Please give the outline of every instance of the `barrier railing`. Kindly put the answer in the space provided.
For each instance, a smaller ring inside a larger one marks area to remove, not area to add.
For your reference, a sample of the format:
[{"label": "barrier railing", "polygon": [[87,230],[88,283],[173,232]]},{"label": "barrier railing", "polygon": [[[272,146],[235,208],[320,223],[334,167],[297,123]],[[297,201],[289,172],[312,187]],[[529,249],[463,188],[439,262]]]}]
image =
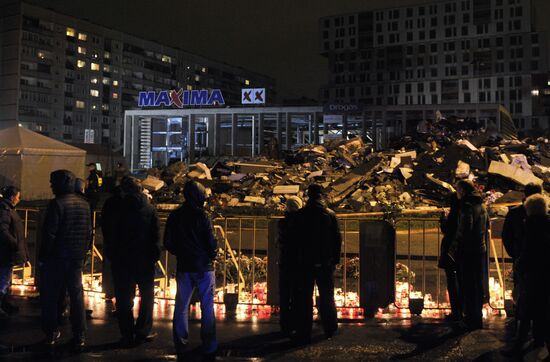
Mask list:
[{"label": "barrier railing", "polygon": [[[223,293],[238,293],[240,304],[265,304],[267,299],[268,258],[277,256],[268,255],[268,223],[281,217],[261,217],[247,216],[218,218],[214,220],[215,231],[219,242],[218,256],[215,265],[217,289],[216,302],[223,302]],[[407,308],[409,296],[417,294],[425,299],[425,309],[444,309],[449,307],[444,272],[437,267],[441,235],[437,218],[408,217],[405,213],[395,221],[396,237],[396,254],[395,263],[396,297],[395,304],[396,308]],[[379,219],[382,213],[338,215],[343,242],[341,263],[335,272],[335,297],[339,307],[359,308],[360,296],[359,225],[361,221]],[[491,299],[490,306],[495,309],[503,309],[505,299],[511,298],[511,283],[510,279],[511,263],[500,241],[500,219],[494,219],[492,223],[489,253]],[[92,221],[94,230],[92,248],[83,270],[85,291],[100,292],[105,288],[106,281],[101,279],[104,266],[103,241],[99,224],[100,214],[95,211]],[[14,284],[33,285],[36,274],[36,248],[41,214],[38,209],[17,209],[23,219],[31,256],[30,264],[14,268]],[[174,299],[176,287],[175,279],[176,265],[175,258],[164,250],[158,263],[156,278],[156,297]],[[160,212],[162,231],[168,214]]]}]

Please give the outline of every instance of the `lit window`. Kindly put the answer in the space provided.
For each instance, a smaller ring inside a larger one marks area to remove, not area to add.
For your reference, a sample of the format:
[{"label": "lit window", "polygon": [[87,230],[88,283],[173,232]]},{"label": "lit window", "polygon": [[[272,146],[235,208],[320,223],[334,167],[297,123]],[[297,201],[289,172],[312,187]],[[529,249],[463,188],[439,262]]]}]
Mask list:
[{"label": "lit window", "polygon": [[66,36],[75,37],[76,31],[75,33],[75,29],[71,28],[67,28],[66,31]]},{"label": "lit window", "polygon": [[193,90],[193,89],[192,85],[187,85],[186,89],[187,87],[187,91],[188,89],[189,91]]},{"label": "lit window", "polygon": [[250,85],[250,81],[249,80],[245,80],[245,85]]},{"label": "lit window", "polygon": [[114,80],[113,82],[113,86],[116,86],[114,87],[118,86],[118,80]]},{"label": "lit window", "polygon": [[532,95],[535,96],[539,96],[539,90],[537,89],[533,89],[531,92]]},{"label": "lit window", "polygon": [[202,67],[201,71],[204,73],[206,73],[206,67]]},{"label": "lit window", "polygon": [[82,68],[86,66],[86,62],[82,60],[77,60],[77,66],[78,68]]},{"label": "lit window", "polygon": [[40,51],[38,52],[37,53],[38,58],[43,59],[45,59],[46,55],[45,57],[45,52]]},{"label": "lit window", "polygon": [[87,35],[83,33],[79,33],[78,35],[78,39],[82,41],[86,41],[87,39]]},{"label": "lit window", "polygon": [[95,104],[92,105],[92,110],[97,110],[98,106]]},{"label": "lit window", "polygon": [[550,79],[547,83],[548,86],[550,86]]},{"label": "lit window", "polygon": [[103,109],[101,110],[109,110],[109,105],[107,104],[102,104],[101,108]]},{"label": "lit window", "polygon": [[85,108],[85,103],[86,102],[77,100],[76,103],[76,108],[82,109]]},{"label": "lit window", "polygon": [[105,53],[104,51],[104,58],[106,59],[110,59],[111,55],[110,57],[110,52],[106,51]]},{"label": "lit window", "polygon": [[98,90],[90,89],[90,95],[93,97],[99,97],[99,92]]},{"label": "lit window", "polygon": [[195,75],[195,81],[198,82],[200,81],[200,76],[199,75]]},{"label": "lit window", "polygon": [[105,85],[109,85],[110,83],[110,79],[108,78],[103,78],[102,83]]},{"label": "lit window", "polygon": [[163,54],[161,58],[162,62],[172,63],[170,62],[172,62],[171,57],[164,55]]},{"label": "lit window", "polygon": [[100,65],[96,63],[91,63],[90,68],[92,69],[90,70],[99,71],[100,69]]},{"label": "lit window", "polygon": [[91,80],[90,80],[92,84],[97,84],[98,83],[98,79],[96,78],[91,78]]},{"label": "lit window", "polygon": [[113,93],[112,96],[113,99],[118,99],[118,93]]},{"label": "lit window", "polygon": [[80,54],[84,54],[85,56],[86,52],[86,48],[82,47],[78,47],[78,53]]},{"label": "lit window", "polygon": [[108,65],[104,65],[103,67],[103,71],[105,72],[109,72],[111,71],[111,67]]}]

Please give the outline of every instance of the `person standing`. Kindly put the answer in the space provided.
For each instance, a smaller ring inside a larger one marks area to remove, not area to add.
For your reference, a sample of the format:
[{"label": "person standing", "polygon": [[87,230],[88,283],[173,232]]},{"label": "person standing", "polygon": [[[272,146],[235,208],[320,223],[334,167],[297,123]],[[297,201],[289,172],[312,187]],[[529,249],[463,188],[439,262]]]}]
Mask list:
[{"label": "person standing", "polygon": [[546,198],[541,194],[533,194],[526,199],[524,205],[526,213],[524,246],[521,252],[519,262],[519,271],[522,275],[525,291],[525,300],[521,303],[525,303],[525,320],[529,319],[533,321],[533,336],[536,347],[550,347],[550,323],[548,308],[550,301],[550,273],[547,265],[550,252],[550,217],[548,213],[548,206]]},{"label": "person standing", "polygon": [[[104,240],[107,258],[111,260],[116,302],[117,315],[121,337],[120,343],[124,347],[151,341],[156,337],[156,333],[151,333],[153,321],[155,265],[160,256],[160,236],[159,219],[155,208],[148,203],[138,180],[132,177],[126,177],[122,180],[121,188],[124,195],[117,210],[119,215],[112,215],[113,219],[109,221],[114,227],[110,236]],[[138,286],[141,299],[140,304],[138,318],[134,321],[133,310],[136,286]]]},{"label": "person standing", "polygon": [[67,170],[57,170],[50,174],[51,187],[55,197],[48,205],[44,221],[41,244],[39,251],[40,283],[40,293],[42,309],[42,324],[47,337],[47,343],[52,349],[58,344],[60,333],[58,326],[58,306],[61,295],[68,291],[70,299],[70,311],[73,336],[73,346],[76,351],[82,351],[85,345],[85,333],[86,327],[82,280],[82,271],[83,263],[91,242],[92,232],[89,206],[84,199],[75,194],[75,177],[73,173]]},{"label": "person standing", "polygon": [[0,201],[0,319],[6,319],[10,313],[18,312],[19,308],[8,301],[9,290],[13,268],[13,266],[28,262],[28,251],[22,222],[15,208],[20,200],[21,194],[19,189],[14,186],[7,186],[2,191],[2,198]]},{"label": "person standing", "polygon": [[[511,208],[505,218],[502,231],[502,242],[508,254],[512,259],[513,263],[513,275],[514,287],[513,294],[515,302],[515,315],[517,331],[517,338],[513,348],[516,353],[520,351],[529,333],[531,321],[527,316],[527,309],[523,302],[525,298],[525,286],[522,282],[521,274],[519,271],[519,259],[524,247],[525,236],[526,230],[525,223],[527,216],[525,205],[523,204],[518,206]],[[525,186],[524,193],[524,200],[532,195],[541,193],[543,188],[539,185],[531,183]]]},{"label": "person standing", "polygon": [[89,174],[86,181],[86,187],[85,196],[87,197],[89,204],[93,212],[95,210],[98,204],[99,200],[99,192],[103,182],[101,175],[98,171],[95,163],[89,163],[88,166]]},{"label": "person standing", "polygon": [[105,202],[102,209],[100,222],[103,236],[103,251],[104,255],[102,275],[102,289],[105,294],[106,301],[111,301],[114,296],[114,289],[112,273],[112,252],[109,248],[116,244],[117,217],[120,215],[122,206],[123,194],[120,186],[116,186],[112,194]]},{"label": "person standing", "polygon": [[334,212],[327,208],[322,198],[322,187],[317,184],[311,184],[307,189],[308,200],[305,207],[298,211],[297,220],[300,230],[298,235],[299,245],[298,257],[302,266],[302,276],[296,274],[296,278],[302,278],[297,304],[302,306],[297,308],[302,316],[297,324],[296,338],[306,343],[310,340],[312,324],[312,296],[315,283],[319,291],[319,310],[324,331],[326,337],[331,338],[336,332],[338,328],[337,319],[337,313],[334,298],[334,270],[340,259],[341,245],[341,236],[337,220]]},{"label": "person standing", "polygon": [[217,346],[214,307],[215,278],[214,267],[217,245],[210,217],[204,209],[206,195],[204,187],[191,179],[185,183],[183,192],[185,201],[181,206],[170,214],[166,224],[164,245],[169,252],[177,257],[177,289],[176,302],[173,319],[173,334],[176,351],[179,355],[184,351],[189,337],[188,314],[189,305],[193,289],[197,289],[201,307],[201,335],[203,351],[207,359],[214,359]]},{"label": "person standing", "polygon": [[485,259],[487,250],[486,237],[488,226],[488,216],[483,204],[482,196],[476,193],[474,184],[468,180],[460,180],[457,184],[457,196],[459,200],[459,206],[457,228],[455,239],[449,249],[449,253],[457,263],[459,279],[459,289],[462,296],[464,317],[463,324],[466,329],[471,331],[483,328],[482,313],[484,294],[484,282]]},{"label": "person standing", "polygon": [[296,296],[296,275],[298,275],[301,267],[300,262],[297,257],[297,232],[299,225],[297,222],[297,211],[302,208],[302,200],[297,196],[292,196],[287,199],[285,217],[278,222],[278,241],[280,250],[279,263],[279,291],[280,323],[281,331],[288,336],[292,336],[295,331],[294,325],[296,304],[294,300]]},{"label": "person standing", "polygon": [[450,245],[454,239],[457,229],[459,206],[459,201],[455,192],[450,195],[450,209],[448,215],[443,215],[440,219],[440,227],[443,234],[440,251],[440,257],[438,263],[438,267],[445,270],[449,299],[451,307],[451,314],[446,318],[452,321],[460,321],[462,318],[462,302],[460,292],[458,286],[457,265],[448,255]]}]

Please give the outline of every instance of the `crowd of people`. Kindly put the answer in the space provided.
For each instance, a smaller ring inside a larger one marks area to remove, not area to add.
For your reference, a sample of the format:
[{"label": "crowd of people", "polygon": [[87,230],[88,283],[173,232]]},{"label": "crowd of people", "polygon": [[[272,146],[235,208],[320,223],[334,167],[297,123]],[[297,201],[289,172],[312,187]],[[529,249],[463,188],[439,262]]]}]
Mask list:
[{"label": "crowd of people", "polygon": [[[511,208],[504,221],[502,232],[502,241],[507,252],[513,261],[513,270],[515,313],[517,325],[516,332],[517,336],[513,348],[505,353],[517,354],[522,352],[531,329],[535,347],[548,347],[550,335],[547,307],[550,300],[548,285],[550,273],[546,267],[546,258],[550,253],[550,219],[546,197],[542,193],[542,186],[535,184],[527,184],[524,189],[524,198],[522,204]],[[440,224],[443,235],[438,266],[445,270],[451,311],[447,319],[458,322],[467,330],[474,330],[483,328],[482,312],[483,304],[489,302],[488,283],[488,259],[487,255],[489,222],[487,213],[484,208],[482,198],[471,181],[461,180],[449,200],[450,210],[441,217]]]},{"label": "crowd of people", "polygon": [[524,193],[525,197],[521,205],[511,209],[505,219],[502,234],[502,240],[507,252],[513,260],[513,276],[514,284],[513,297],[515,302],[516,340],[510,354],[522,354],[530,330],[531,330],[535,348],[550,347],[550,333],[548,307],[550,301],[549,284],[550,273],[546,267],[547,257],[550,253],[550,219],[546,197],[542,195],[541,185],[529,184],[525,188]]},{"label": "crowd of people", "polygon": [[[78,178],[69,170],[58,170],[51,173],[50,184],[54,197],[48,204],[40,229],[37,257],[37,284],[40,294],[42,328],[46,336],[45,343],[51,352],[55,352],[61,338],[60,327],[61,315],[66,308],[66,297],[68,293],[72,334],[71,346],[75,352],[82,352],[86,345],[86,315],[82,277],[82,271],[86,257],[92,246],[92,215],[98,198],[87,198],[91,194],[96,194],[100,177],[95,168],[90,167],[90,177],[86,181]],[[154,339],[157,334],[152,332],[153,320],[155,263],[159,260],[161,250],[159,216],[143,192],[140,181],[132,176],[123,176],[112,196],[103,204],[101,224],[104,240],[104,255],[111,267],[118,323],[121,336],[119,346],[128,348]],[[217,247],[211,222],[204,208],[206,193],[204,187],[194,181],[187,181],[184,192],[186,202],[171,214],[166,225],[164,243],[166,249],[177,257],[177,292],[173,323],[174,329],[174,341],[178,354],[184,351],[188,338],[188,309],[193,289],[197,288],[201,299],[203,351],[206,359],[213,358],[217,348],[213,302],[215,291],[213,265]],[[15,209],[21,197],[21,191],[13,186],[3,187],[0,205],[0,319],[6,319],[19,308],[8,299],[13,266],[29,261],[22,221]],[[133,312],[136,286],[139,290],[140,301],[137,321]]]},{"label": "crowd of people", "polygon": [[[88,180],[79,179],[69,170],[58,170],[51,173],[50,183],[54,198],[49,201],[42,223],[37,249],[37,286],[40,292],[42,328],[46,337],[46,345],[52,353],[59,344],[61,315],[69,304],[73,349],[78,353],[86,347],[86,313],[82,280],[82,269],[91,247],[93,212],[97,204],[101,175],[90,164]],[[300,343],[306,343],[311,339],[314,284],[319,288],[319,307],[325,335],[330,339],[338,329],[334,292],[333,274],[340,257],[341,238],[335,214],[324,205],[321,185],[313,184],[307,189],[308,200],[303,208],[301,199],[295,196],[288,199],[288,211],[279,224],[281,329],[288,337]],[[154,339],[157,334],[152,331],[153,319],[155,265],[159,259],[161,251],[160,222],[156,211],[147,198],[138,179],[126,175],[119,180],[113,193],[103,204],[100,222],[103,235],[104,258],[111,271],[120,337],[120,346],[128,348]],[[193,291],[197,290],[201,308],[201,330],[202,348],[206,358],[214,356],[217,346],[214,306],[215,282],[214,263],[218,248],[212,223],[205,209],[206,191],[200,183],[189,179],[184,186],[184,203],[169,215],[164,232],[164,248],[177,258],[177,290],[173,319],[173,336],[176,353],[184,353],[189,337],[188,312]],[[21,264],[29,260],[22,222],[15,209],[21,197],[21,192],[14,185],[3,188],[0,204],[0,319],[8,317],[18,309],[8,298],[13,266]],[[134,319],[134,300],[138,288],[140,297],[138,317]]]},{"label": "crowd of people", "polygon": [[[307,188],[307,203],[297,196],[287,198],[285,216],[278,223],[280,328],[283,333],[298,344],[308,343],[311,339],[313,314],[313,292],[316,284],[319,294],[317,303],[325,336],[329,339],[339,330],[334,295],[334,271],[340,260],[342,239],[335,214],[324,202],[322,185],[312,184]],[[96,201],[86,196],[97,191],[99,175],[91,167],[90,174],[92,182],[79,179],[70,171],[58,170],[51,173],[50,182],[54,197],[48,204],[40,230],[37,258],[37,282],[40,292],[42,328],[46,336],[46,344],[53,352],[60,341],[60,316],[66,307],[66,298],[68,294],[73,338],[72,345],[75,351],[82,351],[86,344],[86,317],[82,280],[82,269],[92,241],[92,217]],[[110,267],[116,301],[116,313],[121,337],[120,345],[128,348],[154,339],[153,320],[155,266],[161,254],[161,237],[159,217],[143,191],[140,180],[126,174],[119,181],[111,197],[103,205],[101,223],[104,241],[104,256]],[[205,209],[206,191],[200,183],[190,180],[184,184],[184,203],[169,215],[165,226],[163,245],[177,260],[177,290],[173,319],[173,338],[176,352],[181,355],[188,344],[189,334],[188,314],[192,293],[196,290],[200,301],[202,349],[206,358],[214,357],[217,347],[214,307],[215,281],[214,264],[218,248],[212,223]],[[450,209],[441,217],[442,243],[438,266],[445,270],[452,313],[446,318],[461,323],[466,330],[483,329],[482,309],[488,298],[488,261],[487,257],[489,218],[481,197],[472,181],[460,180],[450,198]],[[514,262],[514,294],[518,334],[515,350],[521,350],[532,326],[535,344],[542,346],[549,341],[546,307],[550,298],[547,286],[550,277],[544,263],[550,247],[550,219],[547,202],[539,185],[530,184],[525,187],[525,198],[522,205],[511,209],[505,220],[502,236],[504,246]],[[0,203],[0,321],[18,310],[8,296],[13,266],[27,262],[29,258],[22,222],[15,209],[21,198],[21,192],[14,185],[3,188]],[[140,297],[138,318],[134,319],[134,301],[137,287]]]}]

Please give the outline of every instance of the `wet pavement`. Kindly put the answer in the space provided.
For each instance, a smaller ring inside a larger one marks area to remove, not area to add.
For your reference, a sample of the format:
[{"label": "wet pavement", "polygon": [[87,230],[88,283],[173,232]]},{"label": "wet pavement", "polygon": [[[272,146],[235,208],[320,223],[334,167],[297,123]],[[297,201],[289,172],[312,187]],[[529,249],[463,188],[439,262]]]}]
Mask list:
[{"label": "wet pavement", "polygon": [[[513,360],[502,355],[511,334],[511,319],[497,316],[492,316],[485,320],[485,329],[468,333],[462,332],[457,325],[446,323],[440,318],[408,317],[386,314],[365,322],[345,322],[340,324],[339,333],[331,339],[325,339],[319,324],[315,325],[312,343],[306,346],[298,346],[291,343],[278,332],[278,317],[267,318],[254,312],[237,320],[220,318],[217,323],[217,333],[220,346],[215,360],[240,361],[319,361],[408,360],[435,361],[439,360],[462,361],[500,361]],[[117,343],[119,336],[116,320],[110,311],[112,306],[100,299],[87,298],[88,307],[94,310],[92,319],[88,321],[88,347],[83,354],[71,354],[68,344],[71,335],[68,320],[62,328],[62,345],[54,359],[65,361],[173,361],[177,360],[172,343],[171,320],[172,307],[166,302],[162,301],[155,306],[155,319],[154,329],[159,335],[154,341],[129,349],[120,348]],[[38,298],[17,298],[22,310],[0,329],[0,342],[10,350],[0,355],[1,361],[36,361],[53,359],[45,353],[41,343],[44,337],[40,329],[40,312]],[[200,360],[200,322],[195,318],[190,324],[190,344],[183,360],[188,361]],[[537,351],[532,348],[527,353],[524,360],[536,360]]]}]

